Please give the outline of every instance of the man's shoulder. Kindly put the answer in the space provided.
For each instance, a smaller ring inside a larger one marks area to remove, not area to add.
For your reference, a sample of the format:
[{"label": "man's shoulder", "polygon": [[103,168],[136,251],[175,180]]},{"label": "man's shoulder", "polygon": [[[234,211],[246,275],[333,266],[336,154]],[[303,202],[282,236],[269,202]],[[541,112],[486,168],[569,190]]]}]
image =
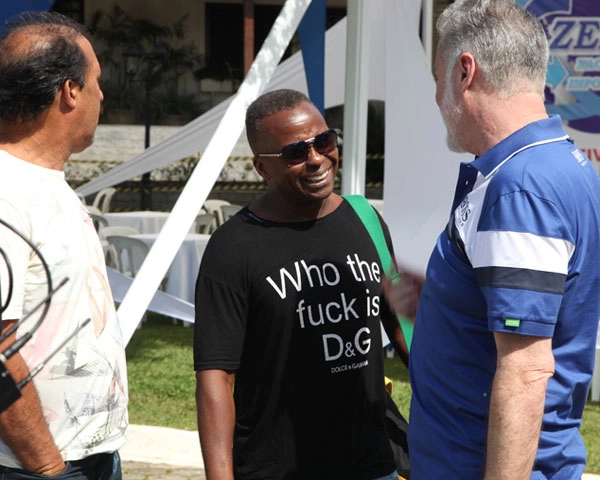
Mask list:
[{"label": "man's shoulder", "polygon": [[[544,197],[570,189],[577,189],[579,184],[587,177],[592,176],[594,182],[599,183],[598,175],[593,165],[585,155],[571,142],[566,140],[537,146],[520,152],[504,164],[493,176],[489,185],[501,190],[522,190],[537,193]],[[555,187],[560,184],[560,188]]]}]

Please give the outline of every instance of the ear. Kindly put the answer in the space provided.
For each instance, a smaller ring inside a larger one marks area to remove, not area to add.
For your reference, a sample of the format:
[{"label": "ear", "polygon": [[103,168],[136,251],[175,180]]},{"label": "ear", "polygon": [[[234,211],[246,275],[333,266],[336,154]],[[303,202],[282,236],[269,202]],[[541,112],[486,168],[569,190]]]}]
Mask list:
[{"label": "ear", "polygon": [[460,76],[459,80],[462,92],[469,90],[472,86],[475,77],[475,73],[477,68],[477,64],[472,54],[468,52],[463,52],[459,57],[458,61],[459,71]]},{"label": "ear", "polygon": [[78,96],[81,91],[81,87],[75,82],[71,79],[69,79],[64,82],[62,87],[60,91],[65,102],[70,108],[74,108],[76,105]]},{"label": "ear", "polygon": [[253,160],[253,164],[255,168],[258,173],[263,179],[263,180],[267,182],[270,178],[270,174],[268,173],[268,169],[266,168],[266,164],[259,158],[261,157],[254,157]]}]

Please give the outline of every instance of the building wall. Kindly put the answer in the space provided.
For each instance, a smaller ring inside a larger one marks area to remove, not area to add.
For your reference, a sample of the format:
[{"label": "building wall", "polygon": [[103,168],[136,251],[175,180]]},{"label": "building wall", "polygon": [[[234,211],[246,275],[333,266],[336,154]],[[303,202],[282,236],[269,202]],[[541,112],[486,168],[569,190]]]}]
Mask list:
[{"label": "building wall", "polygon": [[[166,2],[162,0],[119,0],[117,3],[129,16],[146,18],[160,25],[171,26],[187,14],[187,18],[184,24],[185,38],[182,43],[194,42],[200,55],[206,55],[206,47],[205,8],[207,3],[233,4],[242,5],[244,0],[170,0]],[[235,92],[236,85],[229,81],[220,82],[210,81],[199,81],[189,72],[179,79],[179,94],[198,94],[206,108],[211,108]],[[105,0],[84,0],[84,7],[85,21],[87,25],[91,24],[93,16],[100,10],[104,12],[106,17],[110,13],[115,3],[110,3]],[[284,0],[262,0],[255,1],[255,5],[284,5]],[[345,7],[348,0],[328,0],[327,7]],[[105,75],[114,79],[118,74],[113,67],[107,67]],[[293,52],[299,47],[293,42]],[[106,18],[102,21],[107,22]]]},{"label": "building wall", "polygon": [[[158,23],[170,25],[176,22],[185,14],[189,14],[186,24],[186,38],[195,43],[202,54],[205,50],[205,25],[204,20],[206,3],[224,3],[243,4],[243,0],[170,0],[166,2],[162,0],[119,0],[118,4],[131,15],[137,15],[146,17]],[[93,14],[98,10],[109,11],[114,3],[109,3],[104,0],[86,0],[84,9],[87,25],[91,20]],[[347,0],[327,0],[327,7],[343,7],[347,6]],[[284,0],[260,0],[254,4],[271,5],[284,5]]]}]

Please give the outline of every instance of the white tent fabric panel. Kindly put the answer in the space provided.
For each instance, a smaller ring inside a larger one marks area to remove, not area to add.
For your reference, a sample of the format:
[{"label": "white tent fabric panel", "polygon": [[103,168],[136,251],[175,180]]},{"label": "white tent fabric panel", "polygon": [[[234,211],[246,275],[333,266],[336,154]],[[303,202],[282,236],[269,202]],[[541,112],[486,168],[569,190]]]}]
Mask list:
[{"label": "white tent fabric panel", "polygon": [[[169,294],[160,290],[156,290],[147,309],[147,310],[189,323],[194,323],[195,310],[193,304]],[[114,269],[107,267],[107,274],[114,301],[119,303],[123,300],[133,281],[131,277],[125,275]]]},{"label": "white tent fabric panel", "polygon": [[389,225],[399,265],[424,274],[429,256],[435,244],[436,239],[447,223],[460,161],[470,160],[469,155],[460,155],[450,152],[445,144],[446,130],[435,100],[435,84],[427,58],[419,38],[417,26],[412,22],[398,22],[403,18],[407,0],[385,1],[385,27],[386,103],[385,174],[384,191],[384,217]]}]

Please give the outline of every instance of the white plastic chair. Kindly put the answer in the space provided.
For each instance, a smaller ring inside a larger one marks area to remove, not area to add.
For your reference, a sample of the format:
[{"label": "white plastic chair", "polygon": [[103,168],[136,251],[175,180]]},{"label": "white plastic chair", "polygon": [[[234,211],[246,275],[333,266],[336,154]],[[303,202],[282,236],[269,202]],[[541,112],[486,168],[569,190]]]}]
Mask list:
[{"label": "white plastic chair", "polygon": [[109,225],[108,221],[103,215],[90,213],[90,216],[94,224],[94,226],[97,232],[99,232],[104,228],[108,227]]},{"label": "white plastic chair", "polygon": [[[149,246],[141,240],[127,235],[122,235],[109,233],[105,235],[106,240],[114,250],[116,254],[117,264],[117,269],[123,274],[133,278],[137,275],[139,268],[149,252]],[[165,276],[162,281],[159,288],[164,291],[167,281],[167,276]],[[142,323],[147,321],[146,312],[143,316],[137,328],[141,328]],[[118,229],[128,229],[131,227],[106,227],[109,229],[113,228]]]},{"label": "white plastic chair", "polygon": [[93,222],[95,229],[99,233],[101,229],[109,225],[108,220],[104,217],[102,213],[98,208],[91,206],[86,206],[86,207]]},{"label": "white plastic chair", "polygon": [[112,198],[116,191],[115,187],[109,187],[101,190],[97,193],[93,201],[92,206],[100,210],[101,213],[106,213],[109,211]]},{"label": "white plastic chair", "polygon": [[107,236],[112,235],[120,235],[125,236],[141,234],[138,230],[132,227],[124,226],[110,226],[110,225],[102,229],[102,236],[106,238]]},{"label": "white plastic chair", "polygon": [[142,240],[125,235],[116,235],[112,234],[106,236],[106,240],[115,248],[119,262],[119,266],[118,270],[122,273],[133,278],[137,275],[138,269],[141,264],[140,260],[145,258],[149,251],[148,245],[144,242]]},{"label": "white plastic chair", "polygon": [[106,265],[119,271],[122,272],[121,257],[120,253],[114,245],[108,241],[108,236],[116,236],[114,235],[125,236],[139,234],[139,231],[131,227],[123,226],[109,226],[111,225],[102,227],[98,232],[104,252]]},{"label": "white plastic chair", "polygon": [[224,221],[221,209],[221,206],[226,205],[230,205],[230,202],[225,200],[215,199],[209,199],[204,202],[203,209],[209,213],[213,214],[216,219],[216,223],[215,228],[221,225]]},{"label": "white plastic chair", "polygon": [[90,214],[96,214],[101,215],[102,213],[100,209],[92,205],[86,205],[86,208]]},{"label": "white plastic chair", "polygon": [[202,234],[207,234],[211,233],[215,222],[215,216],[210,213],[199,213],[196,217],[194,224],[194,232]]}]

